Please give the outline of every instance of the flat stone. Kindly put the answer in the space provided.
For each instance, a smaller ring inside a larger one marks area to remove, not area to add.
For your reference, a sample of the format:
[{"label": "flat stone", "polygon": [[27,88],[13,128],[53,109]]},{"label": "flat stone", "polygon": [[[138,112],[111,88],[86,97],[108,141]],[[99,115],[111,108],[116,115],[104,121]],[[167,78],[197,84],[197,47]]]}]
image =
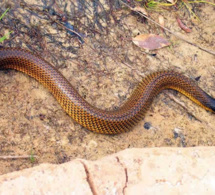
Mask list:
[{"label": "flat stone", "polygon": [[73,194],[80,194],[91,195],[92,193],[86,178],[87,178],[84,167],[82,165],[79,161],[74,160],[74,161],[67,163],[59,165],[45,164],[41,164],[40,166],[23,170],[21,171],[11,173],[1,176],[0,181],[0,194],[10,195],[15,194]]},{"label": "flat stone", "polygon": [[99,194],[124,194],[128,195],[151,194],[215,194],[215,169],[214,165],[215,159],[215,147],[196,147],[192,148],[159,148],[127,149],[118,153],[111,155],[96,161],[89,161],[81,159],[76,159],[70,162],[59,165],[45,164],[32,168],[0,176],[0,194]]}]

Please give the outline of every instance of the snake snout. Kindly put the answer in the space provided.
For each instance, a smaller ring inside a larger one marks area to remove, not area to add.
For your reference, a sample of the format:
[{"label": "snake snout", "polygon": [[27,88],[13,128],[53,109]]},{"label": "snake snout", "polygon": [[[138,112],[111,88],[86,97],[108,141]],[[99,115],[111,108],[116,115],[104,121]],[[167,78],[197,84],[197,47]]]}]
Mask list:
[{"label": "snake snout", "polygon": [[209,96],[210,102],[209,100],[210,104],[209,107],[215,114],[215,99],[213,97]]}]

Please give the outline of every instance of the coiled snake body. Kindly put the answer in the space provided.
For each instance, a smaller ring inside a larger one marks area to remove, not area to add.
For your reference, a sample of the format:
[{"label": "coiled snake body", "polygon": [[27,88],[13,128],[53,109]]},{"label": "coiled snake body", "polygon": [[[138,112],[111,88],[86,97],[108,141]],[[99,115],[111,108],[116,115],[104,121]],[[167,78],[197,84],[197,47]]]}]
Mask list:
[{"label": "coiled snake body", "polygon": [[152,102],[154,97],[162,90],[168,88],[176,90],[187,96],[187,97],[207,110],[214,112],[215,110],[215,99],[210,96],[197,86],[194,81],[193,81],[181,74],[173,71],[162,71],[151,74],[142,80],[133,92],[128,100],[118,110],[110,111],[105,111],[94,107],[84,100],[70,83],[65,78],[60,72],[47,62],[38,56],[34,55],[30,52],[25,50],[13,48],[4,48],[0,50],[0,69],[15,69],[25,73],[34,78],[48,88],[66,112],[77,122],[88,129],[98,133],[111,134],[117,134],[131,129],[142,117]]}]

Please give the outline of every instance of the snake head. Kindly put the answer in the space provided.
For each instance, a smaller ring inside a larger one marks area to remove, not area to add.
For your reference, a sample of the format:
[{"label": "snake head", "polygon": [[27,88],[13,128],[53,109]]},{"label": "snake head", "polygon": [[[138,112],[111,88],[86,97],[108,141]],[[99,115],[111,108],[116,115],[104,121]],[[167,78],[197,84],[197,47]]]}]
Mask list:
[{"label": "snake head", "polygon": [[209,106],[208,106],[213,113],[215,113],[215,99],[212,97],[208,95],[209,101]]}]

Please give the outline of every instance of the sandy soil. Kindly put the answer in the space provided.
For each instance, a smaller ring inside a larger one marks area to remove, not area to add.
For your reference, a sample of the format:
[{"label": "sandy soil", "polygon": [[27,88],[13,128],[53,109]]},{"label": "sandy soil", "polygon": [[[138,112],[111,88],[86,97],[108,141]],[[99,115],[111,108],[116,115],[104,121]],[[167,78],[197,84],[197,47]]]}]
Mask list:
[{"label": "sandy soil", "polygon": [[[33,79],[21,73],[14,71],[0,71],[0,156],[9,156],[13,155],[20,156],[33,154],[38,156],[34,162],[28,159],[0,160],[0,174],[6,173],[34,166],[44,162],[57,163],[66,162],[78,157],[93,160],[109,154],[128,148],[159,147],[165,146],[176,147],[201,146],[215,146],[215,116],[196,105],[182,95],[169,90],[162,93],[156,98],[142,121],[130,132],[114,136],[96,134],[83,128],[68,116],[49,92],[39,83]],[[144,23],[136,16],[125,10],[114,13],[120,23],[115,24],[113,19],[110,20],[108,33],[88,33],[85,42],[82,46],[76,37],[71,38],[62,27],[58,32],[59,27],[43,18],[38,17],[40,13],[34,14],[26,6],[22,7],[17,4],[12,4],[12,8],[1,25],[2,34],[12,29],[17,28],[18,33],[9,40],[4,42],[2,46],[17,46],[30,49],[36,52],[59,69],[63,74],[77,89],[88,102],[102,109],[114,109],[121,105],[128,98],[132,91],[143,76],[158,70],[167,69],[173,69],[184,73],[192,79],[201,76],[198,84],[207,92],[215,97],[215,60],[214,56],[180,40],[168,33],[164,35],[171,41],[172,45],[154,52],[156,56],[147,55],[139,48],[132,43],[131,38],[140,33],[162,33],[161,29],[153,25]],[[198,11],[198,15],[202,22],[198,23],[192,22],[186,13],[183,20],[192,28],[192,33],[186,34],[178,27],[174,13],[167,12],[163,13],[165,20],[165,26],[174,31],[181,34],[187,39],[210,50],[215,51],[215,20],[214,7],[207,5],[202,5]],[[160,15],[154,12],[151,16],[155,19]],[[48,37],[49,32],[55,38],[55,42]],[[3,9],[7,4],[4,0],[0,5]],[[42,5],[42,1],[35,0],[35,4]],[[33,5],[30,0],[25,1],[29,6]],[[87,33],[80,27],[79,32]],[[56,44],[63,40],[63,44]],[[143,128],[149,125],[149,129]]]}]

